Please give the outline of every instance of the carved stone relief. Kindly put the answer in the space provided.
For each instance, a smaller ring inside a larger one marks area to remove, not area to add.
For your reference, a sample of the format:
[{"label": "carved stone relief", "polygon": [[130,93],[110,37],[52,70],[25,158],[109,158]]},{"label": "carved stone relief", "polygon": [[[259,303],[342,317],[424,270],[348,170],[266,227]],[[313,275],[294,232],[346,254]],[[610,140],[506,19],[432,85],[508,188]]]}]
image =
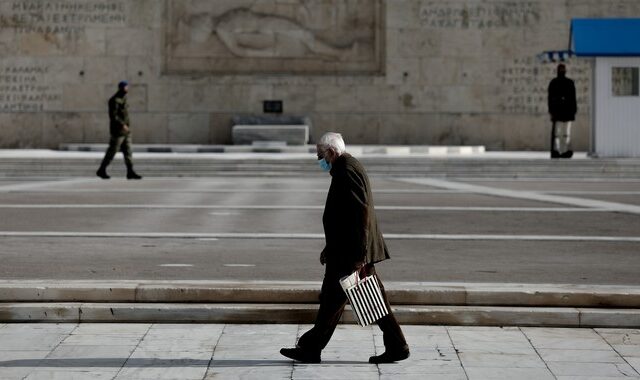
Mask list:
[{"label": "carved stone relief", "polygon": [[198,72],[259,73],[263,72],[286,73],[342,73],[375,72],[381,69],[381,12],[379,0],[340,0],[312,1],[304,0],[282,1],[277,0],[235,1],[170,0],[168,4],[165,48],[166,72]]}]

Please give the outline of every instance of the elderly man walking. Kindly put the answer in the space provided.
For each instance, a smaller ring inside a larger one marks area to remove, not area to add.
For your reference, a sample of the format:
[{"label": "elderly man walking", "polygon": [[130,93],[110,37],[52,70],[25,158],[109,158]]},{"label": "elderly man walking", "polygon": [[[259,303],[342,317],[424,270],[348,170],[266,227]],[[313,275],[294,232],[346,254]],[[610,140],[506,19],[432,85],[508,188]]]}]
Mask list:
[{"label": "elderly man walking", "polygon": [[[326,245],[320,256],[321,265],[327,264],[320,296],[320,305],[314,327],[299,338],[296,348],[282,348],[280,354],[297,361],[308,363],[319,363],[321,359],[321,352],[327,345],[340,319],[347,301],[346,296],[339,282],[341,278],[361,269],[368,275],[375,274],[374,264],[389,258],[388,250],[377,224],[370,184],[364,168],[359,161],[345,151],[345,144],[340,133],[326,133],[317,144],[317,154],[321,168],[330,173],[332,179],[326,202],[323,218]],[[409,358],[409,348],[402,331],[392,312],[376,322],[383,332],[385,351],[382,355],[369,357],[369,363],[389,363]],[[387,308],[391,309],[381,282],[380,286]],[[358,342],[354,342],[354,347],[358,347]]]}]

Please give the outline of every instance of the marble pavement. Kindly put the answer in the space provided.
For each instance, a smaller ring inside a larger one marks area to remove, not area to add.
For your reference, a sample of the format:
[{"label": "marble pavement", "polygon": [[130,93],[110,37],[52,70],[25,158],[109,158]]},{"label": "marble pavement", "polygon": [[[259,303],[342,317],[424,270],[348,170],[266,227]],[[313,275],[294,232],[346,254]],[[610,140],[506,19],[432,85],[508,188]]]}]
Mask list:
[{"label": "marble pavement", "polygon": [[367,363],[368,356],[383,351],[382,336],[377,328],[340,325],[326,350],[321,364],[296,364],[279,355],[278,348],[293,345],[300,334],[308,329],[308,325],[141,324],[0,324],[0,379],[172,379],[308,379],[312,378],[391,379],[610,379],[618,378],[640,379],[640,330],[433,326],[403,326],[412,351],[409,360],[400,363],[376,366]]}]

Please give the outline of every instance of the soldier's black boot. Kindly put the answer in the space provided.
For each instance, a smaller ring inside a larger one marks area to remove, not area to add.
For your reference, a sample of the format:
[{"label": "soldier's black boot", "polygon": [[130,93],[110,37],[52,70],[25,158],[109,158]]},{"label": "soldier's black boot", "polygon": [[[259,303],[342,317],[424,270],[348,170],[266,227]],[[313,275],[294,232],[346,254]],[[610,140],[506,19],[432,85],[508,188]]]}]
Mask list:
[{"label": "soldier's black boot", "polygon": [[138,180],[142,179],[142,176],[138,175],[133,169],[129,169],[128,171],[127,169],[127,174],[126,178],[130,180]]},{"label": "soldier's black boot", "polygon": [[571,150],[569,150],[565,152],[560,155],[560,158],[571,158],[573,155],[573,151]]},{"label": "soldier's black boot", "polygon": [[105,167],[101,166],[96,173],[97,176],[103,179],[110,179],[110,176],[107,174],[106,169]]}]

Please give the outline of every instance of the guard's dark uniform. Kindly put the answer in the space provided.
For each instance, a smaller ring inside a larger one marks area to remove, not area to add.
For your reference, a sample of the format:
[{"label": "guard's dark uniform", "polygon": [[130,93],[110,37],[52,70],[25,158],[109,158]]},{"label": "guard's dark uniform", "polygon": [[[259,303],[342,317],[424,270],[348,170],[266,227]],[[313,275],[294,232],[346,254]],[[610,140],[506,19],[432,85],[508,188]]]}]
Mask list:
[{"label": "guard's dark uniform", "polygon": [[[388,250],[377,224],[370,184],[364,168],[357,159],[344,152],[333,164],[330,172],[332,179],[326,202],[323,220],[326,242],[324,253],[326,260],[326,270],[320,297],[320,306],[314,327],[303,335],[298,342],[298,347],[306,351],[319,353],[328,343],[340,319],[347,301],[346,296],[339,282],[340,278],[350,274],[364,263],[367,274],[375,274],[374,263],[389,259]],[[390,314],[376,322],[383,332],[384,343],[386,350],[391,352],[408,351],[407,343],[399,325],[391,311]],[[388,310],[391,310],[383,285],[379,282]]]},{"label": "guard's dark uniform", "polygon": [[108,100],[108,104],[110,123],[110,138],[108,147],[98,172],[105,172],[107,167],[111,162],[119,148],[122,152],[124,157],[124,161],[127,168],[127,177],[130,178],[136,175],[133,169],[131,141],[131,131],[123,129],[125,125],[130,127],[130,122],[128,109],[127,96],[126,92],[120,90]]},{"label": "guard's dark uniform", "polygon": [[566,77],[562,70],[556,78],[552,79],[548,87],[548,109],[552,121],[551,144],[551,158],[557,158],[559,157],[568,158],[573,154],[570,150],[571,129],[577,110],[576,91],[574,81]]}]

